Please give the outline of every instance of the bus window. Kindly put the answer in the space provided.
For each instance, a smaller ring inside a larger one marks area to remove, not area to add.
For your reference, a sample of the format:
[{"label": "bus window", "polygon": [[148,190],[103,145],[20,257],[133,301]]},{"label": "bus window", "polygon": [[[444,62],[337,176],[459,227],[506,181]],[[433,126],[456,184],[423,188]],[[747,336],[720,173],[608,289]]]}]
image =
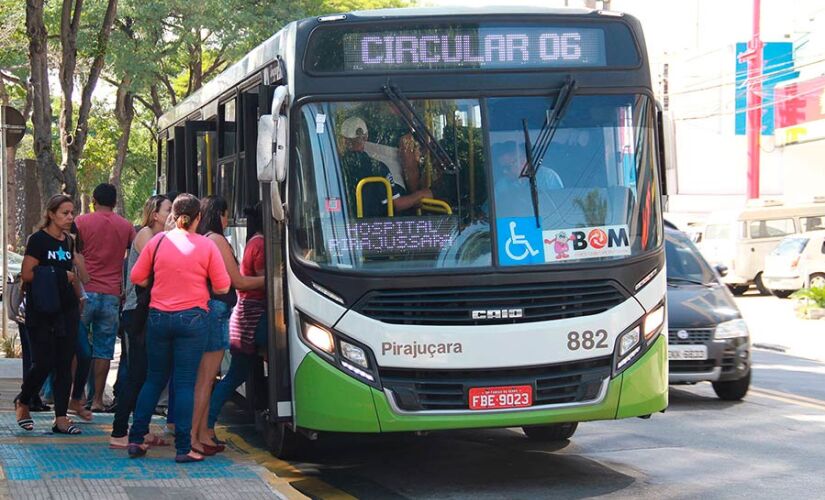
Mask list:
[{"label": "bus window", "polygon": [[823,222],[823,218],[825,218],[825,215],[821,216],[800,217],[801,230],[804,232],[819,230],[825,229],[825,222]]},{"label": "bus window", "polygon": [[236,124],[236,109],[235,100],[233,99],[220,105],[219,112],[219,128],[221,136],[219,152],[221,158],[234,154],[236,151],[236,135],[237,131]]},{"label": "bus window", "polygon": [[319,264],[346,267],[362,266],[374,269],[483,266],[491,264],[486,175],[480,102],[469,100],[421,100],[413,104],[435,138],[457,167],[454,171],[446,165],[441,165],[413,135],[400,111],[387,101],[308,104],[302,108],[301,136],[293,156],[299,158],[294,207],[299,207],[295,216],[301,254]]},{"label": "bus window", "polygon": [[215,166],[217,158],[216,132],[198,132],[196,137],[198,170],[198,192],[199,196],[205,196],[214,194],[215,190]]},{"label": "bus window", "polygon": [[[235,161],[226,161],[220,163],[218,167],[217,178],[217,194],[223,197],[227,202],[227,206],[231,208],[234,207],[235,193]],[[230,218],[232,218],[232,214],[230,214]]]}]

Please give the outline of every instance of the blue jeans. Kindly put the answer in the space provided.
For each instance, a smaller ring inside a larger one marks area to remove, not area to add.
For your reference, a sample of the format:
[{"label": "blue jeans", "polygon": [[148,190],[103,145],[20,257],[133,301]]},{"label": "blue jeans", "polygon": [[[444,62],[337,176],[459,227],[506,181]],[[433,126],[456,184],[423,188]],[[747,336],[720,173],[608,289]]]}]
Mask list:
[{"label": "blue jeans", "polygon": [[229,349],[229,320],[233,309],[224,302],[217,300],[209,300],[208,305],[209,309],[208,318],[208,337],[205,352],[211,352],[224,351]]},{"label": "blue jeans", "polygon": [[140,391],[136,405],[133,424],[129,433],[129,442],[142,444],[149,429],[149,423],[162,391],[168,382],[173,364],[175,370],[172,384],[175,390],[175,438],[176,448],[179,455],[188,454],[191,449],[191,426],[194,398],[194,390],[199,366],[206,342],[205,332],[207,312],[199,307],[177,312],[163,312],[151,308],[149,315],[146,336],[148,368],[146,380]]},{"label": "blue jeans", "polygon": [[81,315],[76,348],[77,363],[71,399],[80,400],[84,394],[84,388],[87,389],[87,395],[90,400],[94,392],[94,377],[89,375],[93,359],[114,359],[114,346],[118,330],[120,298],[113,295],[91,292],[87,292],[88,298]]},{"label": "blue jeans", "polygon": [[[232,353],[228,371],[216,385],[213,391],[210,401],[208,420],[208,428],[213,429],[223,406],[237,388],[246,381],[253,367],[257,356],[254,354]],[[263,314],[256,327],[255,336],[256,346],[267,346],[267,316]],[[247,392],[247,397],[252,398],[251,394]]]}]

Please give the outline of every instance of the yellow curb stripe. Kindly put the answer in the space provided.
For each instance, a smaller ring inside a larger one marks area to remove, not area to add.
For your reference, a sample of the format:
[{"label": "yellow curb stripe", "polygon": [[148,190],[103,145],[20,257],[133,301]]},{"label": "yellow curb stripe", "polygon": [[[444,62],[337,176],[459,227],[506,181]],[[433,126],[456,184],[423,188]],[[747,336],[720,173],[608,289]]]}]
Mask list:
[{"label": "yellow curb stripe", "polygon": [[[270,482],[278,492],[290,499],[296,499],[317,498],[335,500],[353,500],[357,498],[314,477],[308,477],[300,470],[288,462],[277,458],[268,452],[251,445],[240,436],[224,428],[222,430],[230,444],[243,452],[247,458],[253,460],[274,474],[277,480]],[[305,496],[304,492],[311,496]]]},{"label": "yellow curb stripe", "polygon": [[759,396],[777,401],[813,409],[821,411],[825,411],[825,401],[773,390],[752,387],[749,392]]}]

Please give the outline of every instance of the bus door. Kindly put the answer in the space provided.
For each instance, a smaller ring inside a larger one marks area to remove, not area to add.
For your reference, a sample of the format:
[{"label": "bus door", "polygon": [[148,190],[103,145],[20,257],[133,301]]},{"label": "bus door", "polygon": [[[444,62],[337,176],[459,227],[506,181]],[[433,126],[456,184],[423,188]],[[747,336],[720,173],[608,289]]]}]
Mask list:
[{"label": "bus door", "polygon": [[179,185],[178,189],[200,197],[211,195],[214,191],[214,177],[217,154],[216,125],[214,121],[186,121],[184,129],[185,153],[184,187]]},{"label": "bus door", "polygon": [[[284,274],[285,270],[285,223],[274,220],[272,216],[272,201],[269,190],[274,187],[267,183],[261,185],[264,232],[266,243],[267,295],[267,312],[270,319],[268,337],[268,380],[269,422],[287,422],[293,418],[287,328],[285,321],[285,303],[286,299]],[[257,117],[271,113],[272,101],[276,85],[260,84],[257,89],[257,111],[253,128],[254,132],[245,134],[245,140],[250,141],[247,151],[255,151],[257,140]],[[251,155],[250,163],[254,162],[254,156]],[[258,169],[253,168],[253,177]],[[284,186],[276,186],[277,190]]]}]

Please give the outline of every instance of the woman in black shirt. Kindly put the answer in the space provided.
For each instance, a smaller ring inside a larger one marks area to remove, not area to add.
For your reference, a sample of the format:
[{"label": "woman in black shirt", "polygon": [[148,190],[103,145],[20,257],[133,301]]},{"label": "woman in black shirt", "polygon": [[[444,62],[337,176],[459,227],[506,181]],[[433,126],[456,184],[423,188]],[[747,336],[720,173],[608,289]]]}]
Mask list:
[{"label": "woman in black shirt", "polygon": [[28,431],[33,430],[34,424],[29,412],[29,405],[50,372],[54,371],[54,403],[55,419],[52,432],[67,434],[80,434],[80,430],[66,418],[71,381],[71,365],[79,322],[78,282],[74,270],[76,265],[74,242],[68,234],[74,219],[74,206],[70,197],[63,195],[54,195],[47,203],[41,229],[32,235],[27,242],[21,275],[26,286],[27,302],[26,326],[29,332],[32,351],[32,368],[24,379],[20,393],[15,400],[16,417],[20,427]]}]

